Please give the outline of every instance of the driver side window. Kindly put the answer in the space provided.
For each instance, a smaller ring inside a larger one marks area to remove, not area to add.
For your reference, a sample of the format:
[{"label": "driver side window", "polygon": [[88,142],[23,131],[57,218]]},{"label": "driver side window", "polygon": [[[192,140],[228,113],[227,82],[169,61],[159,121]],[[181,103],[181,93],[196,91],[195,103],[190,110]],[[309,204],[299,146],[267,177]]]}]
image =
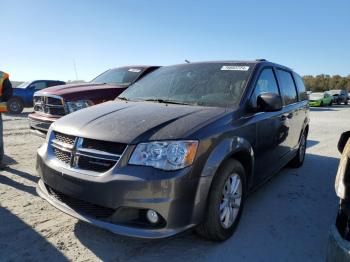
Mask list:
[{"label": "driver side window", "polygon": [[279,95],[279,92],[277,84],[276,79],[273,72],[271,68],[267,68],[262,71],[257,82],[254,93],[254,97],[257,98],[260,94],[265,93],[274,93]]}]

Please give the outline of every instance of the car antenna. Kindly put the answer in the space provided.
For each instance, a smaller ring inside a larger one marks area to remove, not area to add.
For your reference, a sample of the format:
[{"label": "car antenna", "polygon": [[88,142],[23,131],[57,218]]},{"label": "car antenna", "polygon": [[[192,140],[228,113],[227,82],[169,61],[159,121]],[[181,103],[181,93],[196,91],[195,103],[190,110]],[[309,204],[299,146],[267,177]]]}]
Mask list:
[{"label": "car antenna", "polygon": [[186,59],[185,60],[186,63],[190,63],[190,61]]}]

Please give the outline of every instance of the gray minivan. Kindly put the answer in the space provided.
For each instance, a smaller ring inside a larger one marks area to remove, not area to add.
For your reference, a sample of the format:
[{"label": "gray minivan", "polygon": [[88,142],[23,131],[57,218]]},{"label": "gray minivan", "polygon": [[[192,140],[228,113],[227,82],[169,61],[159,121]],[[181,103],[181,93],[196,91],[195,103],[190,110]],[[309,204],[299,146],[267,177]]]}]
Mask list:
[{"label": "gray minivan", "polygon": [[49,130],[45,144],[38,151],[36,168],[41,177],[37,189],[38,194],[60,210],[81,220],[120,234],[144,238],[161,238],[171,236],[195,226],[200,235],[215,241],[222,241],[230,237],[238,225],[248,193],[256,188],[286,165],[300,167],[304,161],[309,124],[309,106],[304,85],[300,76],[287,67],[263,60],[253,61],[226,61],[193,63],[162,67],[132,85],[115,100],[72,113],[56,121]]}]

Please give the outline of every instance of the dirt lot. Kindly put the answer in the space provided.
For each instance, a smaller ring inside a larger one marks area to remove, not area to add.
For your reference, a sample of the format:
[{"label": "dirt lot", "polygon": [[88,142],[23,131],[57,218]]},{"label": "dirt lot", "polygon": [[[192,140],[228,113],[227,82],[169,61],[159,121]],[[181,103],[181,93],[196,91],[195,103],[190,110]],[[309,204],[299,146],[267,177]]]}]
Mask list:
[{"label": "dirt lot", "polygon": [[274,261],[324,261],[329,227],[334,222],[337,206],[337,199],[334,192],[334,179],[339,157],[336,147],[337,141],[341,132],[350,128],[350,107],[338,107],[313,109],[311,113],[311,123],[308,153],[304,166],[298,170],[286,169],[256,192],[249,198],[239,227],[234,237],[224,243],[217,244],[201,240],[190,232],[173,238],[155,241],[132,239],[115,235],[80,222],[60,212],[37,196],[35,188],[38,177],[35,172],[35,153],[43,140],[30,134],[25,113],[19,116],[4,116],[4,137],[8,159],[11,164],[7,171],[1,171],[0,180],[0,261],[36,261],[50,259],[50,262],[70,260],[87,261],[156,261],[160,260],[175,261],[228,261]]}]

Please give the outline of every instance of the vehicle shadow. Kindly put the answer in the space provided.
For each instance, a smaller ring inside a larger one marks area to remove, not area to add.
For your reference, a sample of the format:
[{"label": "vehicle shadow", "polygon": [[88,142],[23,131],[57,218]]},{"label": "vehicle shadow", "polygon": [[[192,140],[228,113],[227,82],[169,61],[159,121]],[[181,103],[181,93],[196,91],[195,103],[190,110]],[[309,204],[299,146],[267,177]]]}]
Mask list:
[{"label": "vehicle shadow", "polygon": [[[24,184],[17,182],[6,176],[1,175],[1,172],[0,174],[0,184],[2,184],[15,188],[24,192],[26,192],[35,196],[37,196],[36,192],[36,188],[35,187]],[[22,173],[24,173],[23,171]]]},{"label": "vehicle shadow", "polygon": [[320,155],[307,154],[304,165],[298,169],[285,168],[278,175],[271,179],[249,196],[241,221],[234,236],[225,242],[217,243],[203,240],[190,232],[170,238],[161,240],[143,240],[124,237],[113,234],[82,222],[76,223],[74,231],[76,236],[83,245],[90,250],[99,258],[104,261],[122,261],[126,260],[139,261],[160,261],[165,259],[169,261],[231,261],[235,260],[240,261],[274,261],[320,261],[324,259],[328,236],[329,226],[334,222],[337,206],[337,199],[334,192],[334,181],[339,159]]},{"label": "vehicle shadow", "polygon": [[307,142],[307,148],[310,148],[320,143],[319,141],[312,140],[308,139]]},{"label": "vehicle shadow", "polygon": [[8,121],[12,121],[17,118],[28,118],[28,115],[32,112],[22,112],[19,114],[5,113],[3,119],[4,122]]},{"label": "vehicle shadow", "polygon": [[[61,253],[43,237],[6,208],[0,206],[0,261],[49,261],[51,262],[56,261],[68,261],[62,253]],[[34,243],[36,247],[32,247]],[[18,241],[20,240],[26,240],[24,241]]]},{"label": "vehicle shadow", "polygon": [[349,108],[350,106],[348,105],[343,104],[341,105],[333,105],[334,108]]},{"label": "vehicle shadow", "polygon": [[14,169],[10,167],[8,167],[4,170],[11,174],[16,175],[31,181],[35,183],[37,183],[39,179],[39,177],[35,176],[34,176],[29,173]]},{"label": "vehicle shadow", "polygon": [[349,105],[331,105],[333,106],[321,107],[310,107],[310,111],[316,111],[314,112],[321,111],[340,111],[336,109],[349,108]]},{"label": "vehicle shadow", "polygon": [[0,184],[8,185],[9,186],[17,189],[31,194],[35,196],[37,196],[36,192],[36,188],[27,184],[22,183],[18,182],[14,179],[9,178],[8,176],[2,175],[6,172],[10,175],[15,175],[30,181],[34,183],[37,183],[39,179],[40,178],[29,173],[12,168],[11,165],[16,164],[17,162],[11,158],[7,156],[5,156],[5,162],[8,166],[3,170],[0,171]]},{"label": "vehicle shadow", "polygon": [[5,154],[3,159],[3,163],[7,165],[8,166],[14,165],[17,164],[17,161],[11,157]]},{"label": "vehicle shadow", "polygon": [[310,111],[315,112],[330,111],[340,111],[336,109],[337,108],[331,107],[310,107]]}]

